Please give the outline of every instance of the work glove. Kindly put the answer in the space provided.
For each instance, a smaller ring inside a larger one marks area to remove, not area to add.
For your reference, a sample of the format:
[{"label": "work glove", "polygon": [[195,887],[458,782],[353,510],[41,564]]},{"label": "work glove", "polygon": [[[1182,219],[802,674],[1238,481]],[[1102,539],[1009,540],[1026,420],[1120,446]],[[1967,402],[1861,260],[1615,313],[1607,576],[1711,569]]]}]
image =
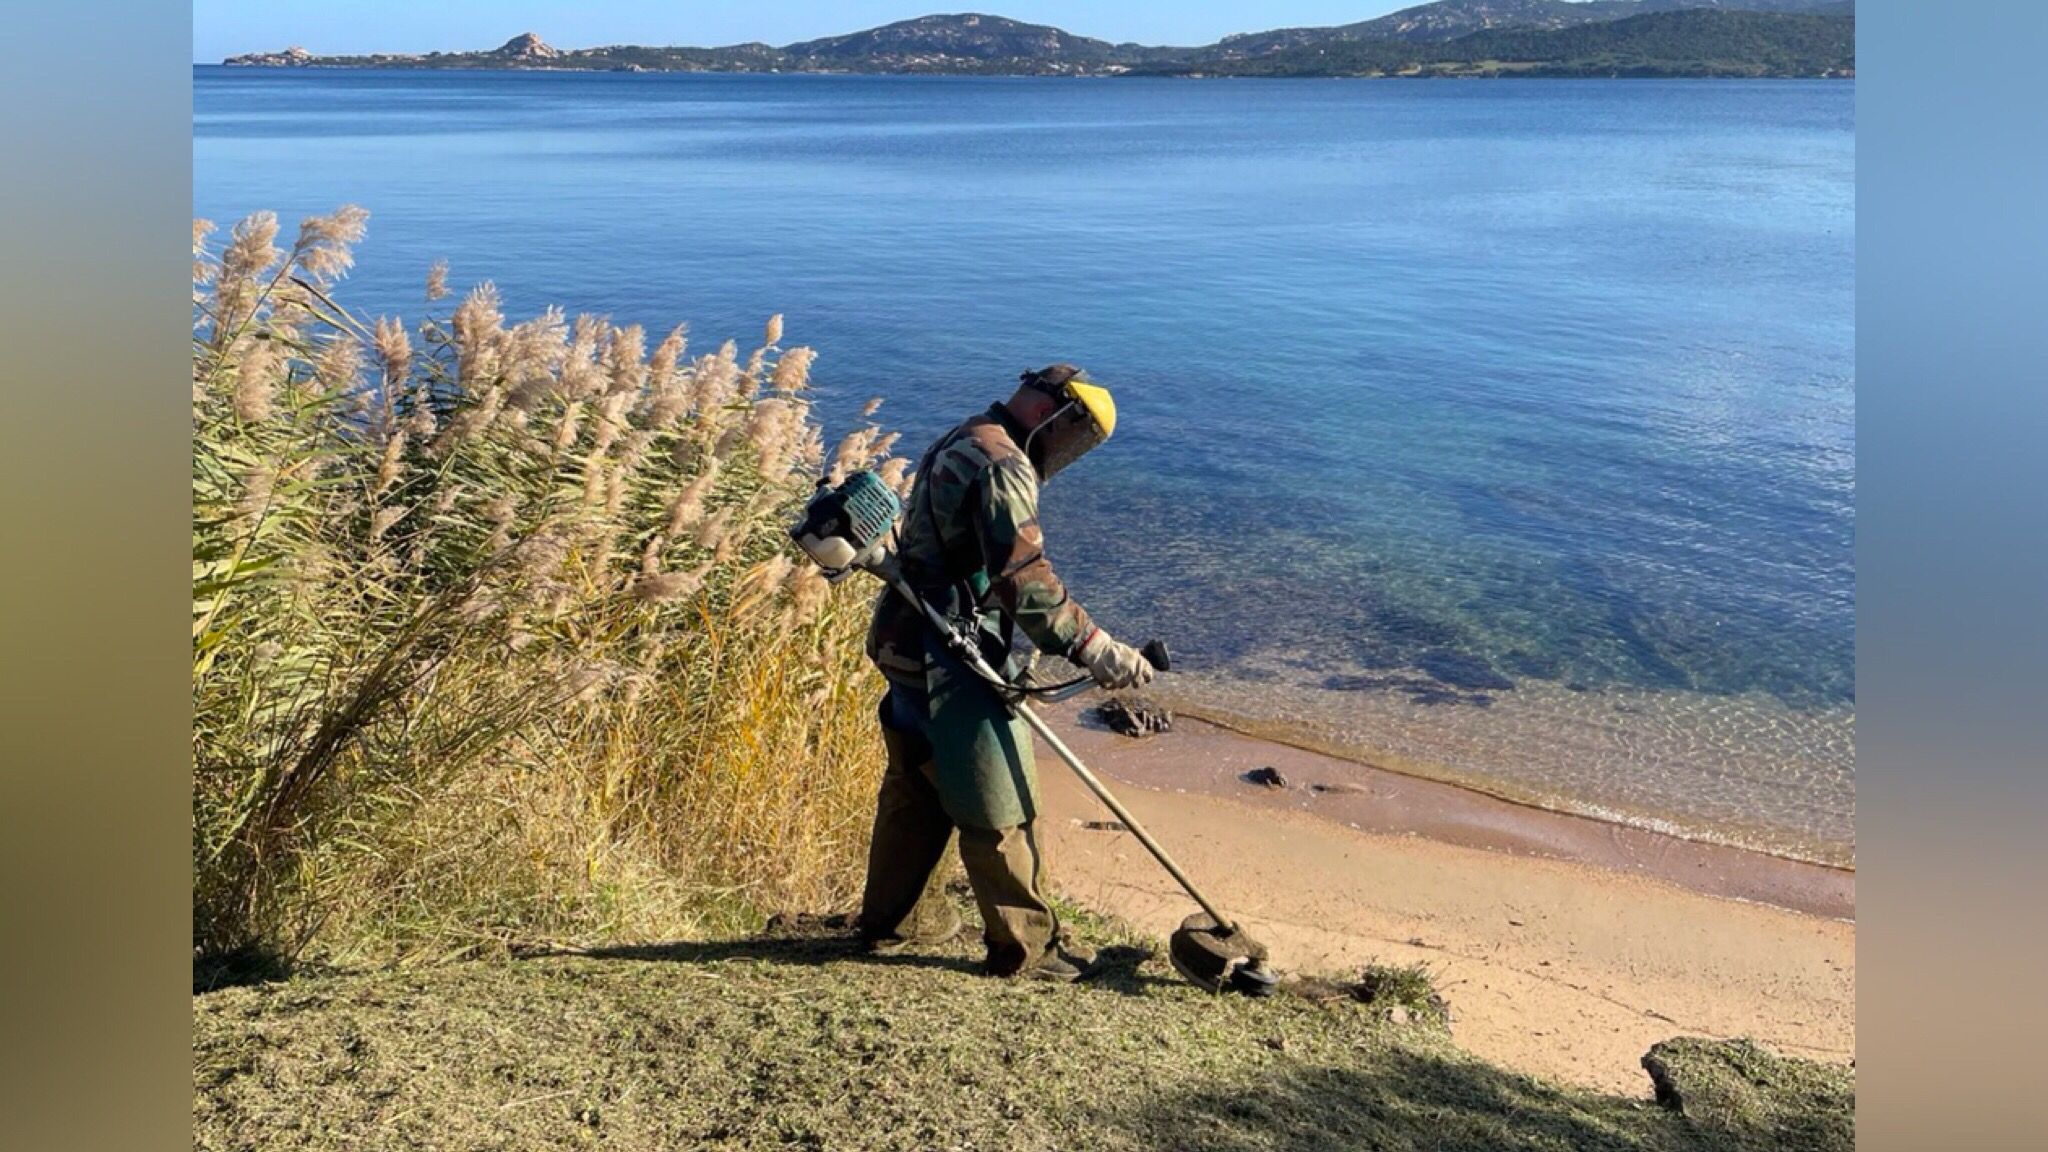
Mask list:
[{"label": "work glove", "polygon": [[1107,632],[1097,628],[1075,653],[1077,661],[1086,667],[1098,686],[1112,690],[1144,687],[1154,678],[1155,670],[1138,649],[1114,640]]}]

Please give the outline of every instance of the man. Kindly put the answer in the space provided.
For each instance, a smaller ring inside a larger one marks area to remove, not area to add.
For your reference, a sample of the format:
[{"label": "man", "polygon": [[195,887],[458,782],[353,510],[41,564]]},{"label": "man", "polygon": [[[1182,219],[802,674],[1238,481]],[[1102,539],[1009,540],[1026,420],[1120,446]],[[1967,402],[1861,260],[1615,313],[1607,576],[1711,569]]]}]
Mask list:
[{"label": "man", "polygon": [[[1058,951],[1058,920],[1043,895],[1042,849],[1034,830],[1039,807],[1030,733],[990,688],[932,638],[917,610],[887,589],[877,604],[867,652],[890,683],[879,713],[889,758],[880,792],[859,927],[864,940],[881,952],[949,938],[959,920],[931,883],[953,831],[982,917],[989,973],[1073,981],[1081,971]],[[1038,487],[1109,437],[1116,423],[1112,397],[1073,366],[1058,364],[1022,375],[1016,393],[940,437],[919,465],[896,542],[896,558],[908,583],[941,612],[974,628],[992,667],[1007,665],[1013,630],[1020,628],[1038,650],[1079,663],[1106,689],[1132,688],[1148,683],[1154,671],[1138,651],[1111,638],[1068,593],[1046,557],[1037,515]]]}]

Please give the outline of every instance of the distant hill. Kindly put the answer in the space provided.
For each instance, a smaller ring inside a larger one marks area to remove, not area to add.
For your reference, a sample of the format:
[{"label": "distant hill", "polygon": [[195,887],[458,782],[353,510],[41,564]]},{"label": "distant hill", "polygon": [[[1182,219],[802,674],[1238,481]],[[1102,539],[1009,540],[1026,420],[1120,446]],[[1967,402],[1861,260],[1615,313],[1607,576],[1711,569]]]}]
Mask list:
[{"label": "distant hill", "polygon": [[1115,47],[1104,41],[1078,36],[1052,26],[1029,24],[997,16],[967,14],[926,16],[849,34],[791,44],[780,51],[794,60],[876,63],[893,62],[908,68],[955,60],[975,61],[1022,60],[1100,63],[1115,59]]},{"label": "distant hill", "polygon": [[1053,27],[976,13],[925,16],[851,33],[776,47],[757,42],[718,47],[611,46],[563,50],[528,32],[495,48],[476,52],[318,56],[301,47],[229,57],[230,66],[650,71],[821,72],[1215,76],[1525,75],[1814,76],[1854,74],[1853,0],[1439,0],[1368,21],[1332,27],[1283,29],[1230,36],[1212,45],[1189,48],[1109,43]]},{"label": "distant hill", "polygon": [[522,62],[542,62],[558,59],[563,56],[563,52],[546,44],[538,35],[529,32],[515,37],[490,54],[509,61]]},{"label": "distant hill", "polygon": [[1854,16],[1683,8],[1552,28],[1493,28],[1442,41],[1394,40],[1324,40],[1247,55],[1223,46],[1188,60],[1148,67],[1147,72],[1178,75],[1299,77],[1346,76],[1648,76],[1817,77],[1854,75]]},{"label": "distant hill", "polygon": [[1503,29],[1554,30],[1660,12],[1695,9],[1790,14],[1850,14],[1854,0],[1438,0],[1370,20],[1340,26],[1289,28],[1226,37],[1209,51],[1212,57],[1252,57],[1293,48],[1375,40],[1427,43],[1445,42],[1478,32]]},{"label": "distant hill", "polygon": [[1213,58],[1249,58],[1297,48],[1376,40],[1412,42],[1439,42],[1498,27],[1552,29],[1615,18],[1610,9],[1625,8],[1634,15],[1638,0],[1590,0],[1581,3],[1562,0],[1439,0],[1366,21],[1341,26],[1285,28],[1225,37],[1210,52]]}]

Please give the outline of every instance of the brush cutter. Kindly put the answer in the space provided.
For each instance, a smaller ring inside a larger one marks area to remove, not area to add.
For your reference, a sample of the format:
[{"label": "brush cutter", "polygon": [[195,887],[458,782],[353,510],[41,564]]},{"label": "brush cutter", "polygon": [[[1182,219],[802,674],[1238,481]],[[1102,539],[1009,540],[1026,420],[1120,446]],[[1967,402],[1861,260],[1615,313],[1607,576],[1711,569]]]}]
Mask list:
[{"label": "brush cutter", "polygon": [[[1012,683],[989,664],[972,633],[931,606],[902,576],[889,553],[888,539],[903,507],[897,495],[876,473],[862,470],[835,487],[822,479],[800,522],[789,530],[792,537],[834,583],[855,571],[864,571],[882,580],[916,607],[949,652],[995,691],[1004,704],[1059,756],[1203,910],[1185,919],[1169,940],[1169,959],[1176,970],[1191,982],[1213,992],[1229,990],[1257,997],[1272,992],[1278,980],[1267,966],[1268,950],[1210,901],[1132,814],[1027,703],[1032,699],[1056,703],[1086,690],[1093,683],[1087,676],[1051,685]],[[1142,651],[1147,660],[1163,672],[1171,659],[1163,642],[1154,639]]]}]

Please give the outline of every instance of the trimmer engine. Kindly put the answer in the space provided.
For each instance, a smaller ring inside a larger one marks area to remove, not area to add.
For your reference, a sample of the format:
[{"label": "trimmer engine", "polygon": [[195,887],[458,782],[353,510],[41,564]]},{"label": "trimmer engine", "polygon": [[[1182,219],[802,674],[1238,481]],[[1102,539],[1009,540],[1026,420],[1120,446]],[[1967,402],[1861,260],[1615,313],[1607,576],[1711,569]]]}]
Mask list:
[{"label": "trimmer engine", "polygon": [[896,493],[872,470],[853,473],[835,488],[820,479],[816,493],[807,504],[803,518],[789,530],[792,538],[824,569],[828,579],[836,581],[856,569],[874,569],[887,555],[889,532],[902,512],[902,504]]}]

